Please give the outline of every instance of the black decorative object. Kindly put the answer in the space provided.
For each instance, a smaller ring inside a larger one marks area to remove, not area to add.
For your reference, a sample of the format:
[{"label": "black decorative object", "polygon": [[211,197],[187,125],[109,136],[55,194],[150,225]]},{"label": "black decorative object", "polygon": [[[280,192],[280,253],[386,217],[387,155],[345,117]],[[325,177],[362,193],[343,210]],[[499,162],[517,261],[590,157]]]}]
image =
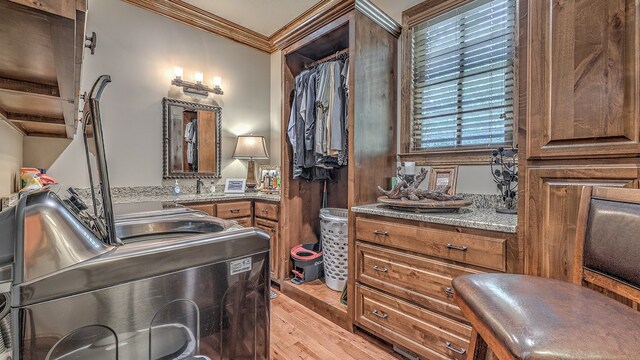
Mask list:
[{"label": "black decorative object", "polygon": [[517,194],[518,174],[517,157],[518,149],[505,149],[501,147],[492,151],[491,164],[491,169],[494,180],[497,184],[498,189],[501,191],[504,208],[497,208],[496,211],[500,213],[513,214],[517,214]]},{"label": "black decorative object", "polygon": [[411,184],[414,180],[415,179],[415,175],[407,175],[403,172],[403,168],[402,166],[398,166],[397,168],[397,172],[398,182],[402,181],[406,181],[408,183],[406,184]]}]

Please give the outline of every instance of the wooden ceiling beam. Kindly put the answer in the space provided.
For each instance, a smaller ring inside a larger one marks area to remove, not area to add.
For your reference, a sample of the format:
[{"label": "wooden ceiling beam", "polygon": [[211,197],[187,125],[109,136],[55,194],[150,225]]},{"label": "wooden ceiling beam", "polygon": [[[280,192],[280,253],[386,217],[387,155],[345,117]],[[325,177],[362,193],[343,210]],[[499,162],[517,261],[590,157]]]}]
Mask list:
[{"label": "wooden ceiling beam", "polygon": [[39,95],[49,96],[54,97],[60,97],[60,92],[57,86],[26,81],[0,77],[0,90],[6,90]]},{"label": "wooden ceiling beam", "polygon": [[62,125],[62,126],[66,125],[64,118],[57,118],[41,116],[25,114],[21,114],[8,112],[6,113],[6,117],[9,121],[14,122],[38,123],[56,125]]}]

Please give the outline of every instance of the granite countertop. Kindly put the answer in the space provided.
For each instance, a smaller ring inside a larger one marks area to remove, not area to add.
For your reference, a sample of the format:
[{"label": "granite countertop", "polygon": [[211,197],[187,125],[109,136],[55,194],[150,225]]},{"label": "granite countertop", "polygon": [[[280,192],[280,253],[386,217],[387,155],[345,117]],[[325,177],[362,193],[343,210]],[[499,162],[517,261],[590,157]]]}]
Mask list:
[{"label": "granite countertop", "polygon": [[204,193],[199,195],[193,194],[182,194],[176,198],[172,195],[140,195],[132,194],[124,196],[120,195],[112,196],[112,200],[114,204],[144,202],[165,202],[188,203],[213,202],[233,200],[261,200],[279,202],[280,200],[280,195],[257,193],[225,194],[226,193]]},{"label": "granite countertop", "polygon": [[459,212],[441,213],[418,213],[406,212],[390,209],[385,205],[376,203],[372,204],[352,207],[351,210],[356,213],[375,215],[403,219],[420,221],[448,225],[510,233],[517,233],[517,216],[513,215],[497,213],[494,208],[479,208],[475,207],[463,208]]},{"label": "granite countertop", "polygon": [[[216,192],[212,194],[209,190],[205,190],[199,195],[195,194],[195,186],[189,187],[185,187],[184,192],[176,198],[171,194],[171,187],[163,186],[146,186],[142,187],[115,187],[111,189],[112,200],[113,204],[148,202],[166,202],[189,203],[212,202],[235,200],[262,200],[266,201],[279,202],[281,198],[279,194],[267,194],[260,192],[250,193],[228,194],[224,193],[222,188],[217,187]],[[5,209],[16,204],[18,200],[18,193],[0,198],[1,209]],[[89,188],[76,188],[81,198],[87,203],[91,203],[91,194]]]}]

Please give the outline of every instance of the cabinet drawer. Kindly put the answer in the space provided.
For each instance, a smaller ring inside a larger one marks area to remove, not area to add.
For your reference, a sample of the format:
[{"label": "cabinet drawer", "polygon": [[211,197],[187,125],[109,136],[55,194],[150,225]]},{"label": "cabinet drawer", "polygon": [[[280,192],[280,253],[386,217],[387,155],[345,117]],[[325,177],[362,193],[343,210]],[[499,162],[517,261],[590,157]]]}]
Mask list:
[{"label": "cabinet drawer", "polygon": [[191,209],[205,212],[206,213],[211,216],[216,216],[216,204],[210,203],[208,204],[190,204],[184,205]]},{"label": "cabinet drawer", "polygon": [[506,271],[506,239],[495,238],[478,235],[414,226],[361,218],[356,218],[356,235],[357,239],[424,254],[434,256],[501,271]]},{"label": "cabinet drawer", "polygon": [[278,221],[278,205],[274,204],[259,202],[255,202],[255,216],[258,217]]},{"label": "cabinet drawer", "polygon": [[244,218],[240,218],[232,219],[235,221],[240,225],[244,227],[251,227],[253,226],[252,217],[242,217]]},{"label": "cabinet drawer", "polygon": [[415,352],[427,359],[465,359],[471,333],[471,327],[396,298],[357,284],[356,289],[356,323],[381,337]]},{"label": "cabinet drawer", "polygon": [[243,217],[250,216],[252,215],[251,210],[251,201],[241,201],[239,202],[235,202],[221,203],[217,204],[217,217],[225,219],[231,219]]},{"label": "cabinet drawer", "polygon": [[439,261],[379,247],[357,241],[356,246],[356,277],[357,281],[393,294],[434,310],[453,316],[461,320],[466,320],[453,298],[453,292],[451,282],[454,277],[467,274],[479,273],[479,271]]}]

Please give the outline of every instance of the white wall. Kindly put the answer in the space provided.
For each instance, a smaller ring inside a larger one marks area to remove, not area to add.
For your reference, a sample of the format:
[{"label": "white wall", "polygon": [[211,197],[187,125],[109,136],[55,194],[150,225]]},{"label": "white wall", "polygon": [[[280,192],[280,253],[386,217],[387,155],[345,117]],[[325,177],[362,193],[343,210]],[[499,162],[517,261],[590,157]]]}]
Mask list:
[{"label": "white wall", "polygon": [[[222,77],[225,94],[221,96],[210,95],[222,108],[223,128],[222,177],[246,177],[246,161],[231,159],[237,135],[251,134],[265,136],[269,145],[270,133],[270,55],[235,42],[194,28],[117,0],[90,0],[87,21],[87,32],[97,32],[98,42],[95,55],[85,54],[81,90],[87,92],[100,74],[110,74],[113,82],[104,90],[101,105],[107,157],[112,186],[162,185],[162,98],[169,94],[174,66],[183,66],[186,80],[192,80],[194,70],[204,71],[206,82],[210,83],[214,74]],[[67,185],[84,186],[88,184],[82,139],[77,134],[73,141],[49,169],[49,174]]]},{"label": "white wall", "polygon": [[0,197],[13,193],[15,190],[16,181],[22,162],[23,153],[22,142],[23,136],[13,129],[12,127],[2,120],[0,120]]}]

